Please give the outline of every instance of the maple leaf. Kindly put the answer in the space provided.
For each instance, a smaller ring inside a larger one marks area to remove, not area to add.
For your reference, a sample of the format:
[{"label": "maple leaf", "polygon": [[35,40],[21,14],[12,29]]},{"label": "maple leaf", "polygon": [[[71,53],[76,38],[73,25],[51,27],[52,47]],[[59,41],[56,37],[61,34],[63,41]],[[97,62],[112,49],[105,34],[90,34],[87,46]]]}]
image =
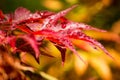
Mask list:
[{"label": "maple leaf", "polygon": [[[94,46],[94,45],[98,47],[103,50],[106,54],[112,58],[113,58],[109,53],[104,47],[104,46],[97,41],[83,33],[82,30],[93,30],[103,32],[105,32],[105,30],[100,30],[102,29],[95,28],[83,23],[79,23],[71,21],[64,17],[67,13],[79,5],[73,5],[73,6],[69,8],[64,10],[57,13],[52,12],[48,11],[37,11],[34,13],[32,13],[28,10],[26,8],[20,7],[17,9],[16,9],[14,13],[10,14],[3,14],[0,10],[0,29],[2,30],[6,30],[3,25],[10,24],[6,26],[10,28],[8,29],[12,31],[11,32],[15,30],[19,30],[25,33],[21,35],[14,35],[9,33],[9,36],[6,37],[12,37],[8,42],[11,46],[12,48],[16,47],[18,50],[19,49],[21,48],[17,47],[16,46],[16,41],[18,38],[22,38],[23,39],[31,46],[34,51],[36,58],[38,58],[40,54],[39,48],[41,44],[38,43],[42,43],[44,39],[47,39],[52,42],[61,53],[62,61],[63,64],[65,62],[65,58],[66,48],[68,48],[76,54],[85,64],[85,62],[75,49],[74,46],[74,45],[71,40],[71,39],[75,39],[82,40],[86,41],[92,44],[93,48]],[[15,41],[12,44],[11,40]],[[8,31],[5,33],[8,34]],[[0,38],[1,41],[3,39],[1,38]],[[24,47],[24,44],[23,45]]]}]

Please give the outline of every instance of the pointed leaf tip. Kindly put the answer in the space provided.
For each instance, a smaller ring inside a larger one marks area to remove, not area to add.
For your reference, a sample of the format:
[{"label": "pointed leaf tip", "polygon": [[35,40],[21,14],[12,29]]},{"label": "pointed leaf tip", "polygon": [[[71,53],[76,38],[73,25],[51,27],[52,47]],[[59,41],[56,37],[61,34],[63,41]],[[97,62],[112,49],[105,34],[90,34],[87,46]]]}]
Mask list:
[{"label": "pointed leaf tip", "polygon": [[78,6],[79,5],[73,5],[73,6],[64,10],[59,12],[56,14],[55,13],[56,17],[60,17],[64,16],[69,12]]},{"label": "pointed leaf tip", "polygon": [[64,16],[73,9],[79,5],[73,5],[73,6],[64,10],[59,12],[56,14],[50,16],[44,20],[44,23],[41,29],[43,29],[47,26],[46,25],[50,24],[48,25],[54,25],[55,21],[56,23],[58,19]]},{"label": "pointed leaf tip", "polygon": [[104,51],[106,55],[108,55],[111,59],[115,60],[115,59],[105,48],[101,49]]},{"label": "pointed leaf tip", "polygon": [[78,53],[73,46],[72,42],[68,39],[66,38],[61,38],[60,41],[68,48],[72,51],[73,51],[74,54],[79,57],[79,58],[82,62],[86,64],[86,63],[83,59]]},{"label": "pointed leaf tip", "polygon": [[73,32],[70,36],[72,38],[81,40],[86,41],[90,43],[91,43],[91,44],[94,48],[93,44],[94,45],[100,48],[100,49],[104,51],[104,53],[113,59],[114,59],[110,54],[104,47],[102,44],[90,37],[83,33],[83,32],[77,30]]},{"label": "pointed leaf tip", "polygon": [[62,47],[56,45],[56,47],[61,53],[62,61],[62,65],[64,65],[65,59],[66,48],[62,48]]}]

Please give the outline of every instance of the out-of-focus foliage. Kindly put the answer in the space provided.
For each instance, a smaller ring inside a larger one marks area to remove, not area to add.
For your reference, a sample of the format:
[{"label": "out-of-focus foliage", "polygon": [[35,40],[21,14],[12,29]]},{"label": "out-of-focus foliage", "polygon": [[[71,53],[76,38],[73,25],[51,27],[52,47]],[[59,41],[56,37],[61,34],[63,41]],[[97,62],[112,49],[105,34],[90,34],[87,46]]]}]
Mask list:
[{"label": "out-of-focus foliage", "polygon": [[[120,21],[120,0],[69,0],[35,0],[37,1],[29,0],[9,0],[1,0],[0,5],[0,9],[1,9],[5,12],[11,12],[17,8],[17,7],[22,6],[27,8],[33,11],[37,10],[41,10],[45,9],[49,10],[56,11],[56,12],[70,6],[74,4],[79,4],[79,7],[75,9],[66,16],[68,18],[71,20],[75,21],[84,22],[89,24],[95,27],[103,28],[108,30],[108,32],[102,33],[100,32],[88,31],[85,33],[97,39],[103,43],[103,44],[115,59],[116,60],[111,60],[108,56],[104,55],[102,51],[100,52],[95,49],[83,41],[79,41],[73,40],[73,43],[76,44],[76,48],[80,54],[80,55],[84,57],[84,60],[88,63],[86,64],[85,64],[75,56],[70,53],[73,53],[68,50],[67,49],[66,61],[63,67],[61,64],[60,59],[60,53],[50,42],[46,43],[46,48],[42,49],[42,48],[40,49],[44,51],[42,52],[53,53],[54,57],[56,58],[47,57],[42,55],[40,58],[40,61],[37,62],[32,55],[23,53],[20,55],[21,59],[21,61],[25,62],[26,64],[32,66],[32,69],[31,67],[21,66],[20,63],[19,59],[12,60],[14,56],[9,55],[4,52],[0,52],[3,57],[1,58],[0,59],[0,65],[4,66],[7,68],[12,68],[12,71],[9,71],[10,74],[6,74],[7,70],[2,67],[0,70],[1,75],[0,78],[4,77],[6,80],[8,76],[17,80],[16,76],[20,75],[22,80],[23,79],[29,80],[29,76],[31,76],[31,79],[38,80],[42,77],[43,77],[49,80],[74,80],[102,80],[119,80],[120,78],[119,76],[120,72]],[[36,73],[41,74],[41,76],[39,76],[37,74],[33,74],[33,70],[33,68],[44,72]],[[21,69],[27,71],[31,71],[32,73],[28,72],[23,73],[18,69]],[[82,48],[83,50],[78,49],[78,47]],[[25,74],[29,75],[26,78]],[[5,65],[6,62],[9,65]],[[57,78],[55,78],[51,77],[53,76]],[[10,59],[10,60],[7,59],[11,58]],[[5,61],[5,63],[2,62]]]}]

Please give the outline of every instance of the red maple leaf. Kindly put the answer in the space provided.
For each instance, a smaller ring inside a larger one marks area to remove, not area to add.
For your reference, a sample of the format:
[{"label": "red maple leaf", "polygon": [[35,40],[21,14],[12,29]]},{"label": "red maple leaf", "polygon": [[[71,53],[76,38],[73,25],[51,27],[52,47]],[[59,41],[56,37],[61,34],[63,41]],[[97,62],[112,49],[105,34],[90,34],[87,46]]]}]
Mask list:
[{"label": "red maple leaf", "polygon": [[[30,11],[25,8],[20,7],[17,9],[16,9],[14,13],[10,14],[3,14],[0,10],[0,27],[1,31],[6,33],[7,35],[10,30],[11,32],[17,29],[25,33],[21,35],[16,35],[10,34],[5,37],[9,38],[10,39],[6,42],[11,45],[12,49],[13,47],[16,49],[21,49],[18,47],[16,47],[16,40],[19,38],[21,38],[27,42],[27,44],[31,45],[31,46],[34,51],[36,57],[37,59],[40,54],[39,49],[40,45],[39,43],[43,41],[45,39],[47,39],[52,42],[61,53],[62,60],[63,64],[65,60],[65,56],[66,48],[68,48],[84,62],[84,61],[80,56],[76,50],[75,51],[74,45],[71,40],[71,39],[75,39],[82,40],[86,41],[92,44],[93,45],[97,46],[101,49],[109,56],[112,58],[113,58],[109,53],[104,47],[104,46],[92,38],[83,33],[82,30],[94,30],[104,32],[106,31],[102,30],[90,26],[83,23],[79,23],[75,22],[69,20],[64,17],[67,13],[77,6],[78,5],[75,5],[69,8],[64,10],[57,13],[46,11],[36,11],[35,13],[31,13]],[[2,28],[6,26],[10,28],[8,29]],[[4,39],[0,37],[0,40]],[[13,41],[15,42],[11,42],[11,40]],[[0,44],[4,44],[6,43],[2,43]]]}]

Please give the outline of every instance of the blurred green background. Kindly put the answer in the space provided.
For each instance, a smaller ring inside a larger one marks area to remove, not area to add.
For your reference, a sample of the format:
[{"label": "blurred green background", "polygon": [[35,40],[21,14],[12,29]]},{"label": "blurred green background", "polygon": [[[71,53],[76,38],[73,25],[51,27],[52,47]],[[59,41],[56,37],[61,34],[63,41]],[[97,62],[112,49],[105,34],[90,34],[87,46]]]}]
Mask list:
[{"label": "blurred green background", "polygon": [[[120,0],[0,0],[0,9],[5,13],[9,13],[13,12],[16,8],[21,7],[21,6],[26,8],[32,11],[33,12],[39,10],[47,10],[55,12],[59,12],[59,11],[67,8],[75,4],[79,4],[79,6],[66,15],[67,18],[73,21],[86,23],[95,27],[96,27],[107,30],[109,31],[105,33],[90,31],[86,31],[85,33],[100,41],[107,49],[112,55],[114,58],[115,56],[116,61],[112,60],[102,52],[94,51],[96,50],[91,49],[91,47],[84,42],[80,41],[80,42],[75,41],[74,43],[77,45],[79,43],[81,43],[80,47],[82,47],[83,50],[79,49],[78,50],[88,63],[89,64],[83,64],[78,58],[71,54],[69,53],[71,53],[68,49],[67,60],[64,66],[62,66],[60,60],[60,55],[58,55],[58,51],[56,51],[54,47],[50,47],[53,45],[49,44],[48,45],[49,51],[47,52],[51,52],[54,56],[59,58],[59,59],[50,58],[43,56],[41,57],[41,61],[40,66],[44,67],[43,68],[43,71],[52,76],[57,78],[59,80],[105,80],[120,80],[119,73],[120,75]],[[85,48],[84,48],[81,46],[85,46]],[[58,69],[59,67],[59,71]]]}]

